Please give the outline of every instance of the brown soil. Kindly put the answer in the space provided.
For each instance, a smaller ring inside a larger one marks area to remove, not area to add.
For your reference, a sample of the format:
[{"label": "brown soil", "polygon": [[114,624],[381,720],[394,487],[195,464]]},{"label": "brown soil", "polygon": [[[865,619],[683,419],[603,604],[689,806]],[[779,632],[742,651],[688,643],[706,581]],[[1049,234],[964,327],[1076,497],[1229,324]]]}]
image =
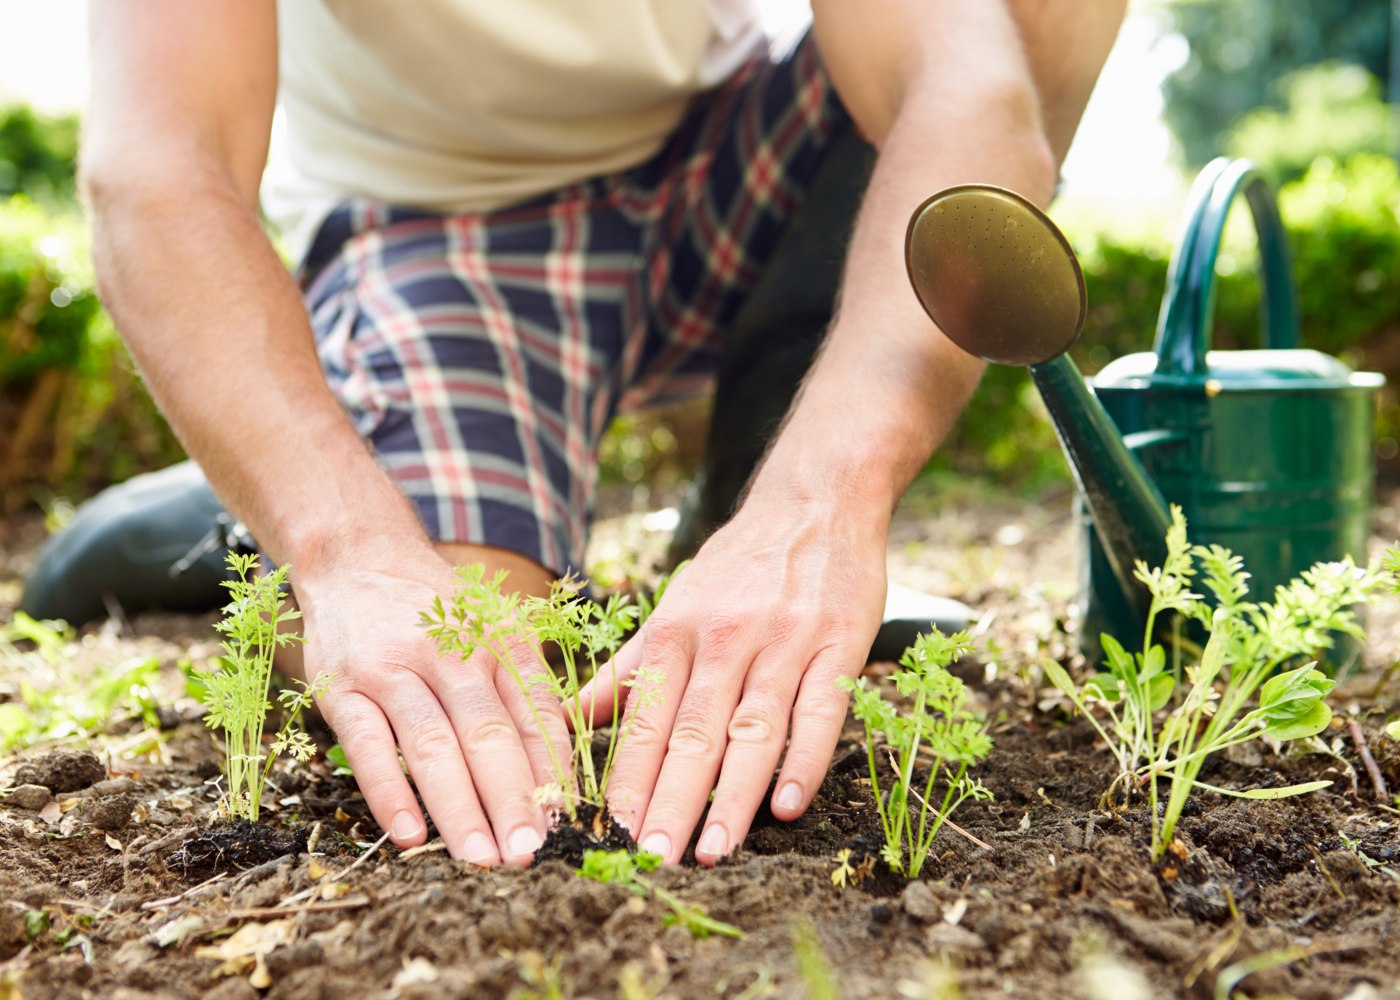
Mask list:
[{"label": "brown soil", "polygon": [[[820,795],[804,818],[785,826],[762,813],[740,855],[711,872],[685,865],[655,874],[660,886],[745,931],[743,939],[696,938],[663,922],[663,904],[581,879],[562,861],[548,861],[528,871],[474,869],[438,851],[365,850],[381,837],[349,778],[334,776],[324,759],[291,771],[277,768],[260,839],[286,836],[267,854],[190,863],[192,846],[210,840],[218,757],[210,737],[180,699],[175,659],[194,643],[207,643],[209,618],[139,618],[124,635],[93,638],[166,658],[172,728],[154,757],[105,759],[112,781],[57,797],[60,816],[0,802],[0,997],[244,998],[391,997],[802,997],[817,990],[800,969],[793,937],[809,927],[844,997],[941,997],[1037,997],[1211,996],[1250,961],[1256,969],[1237,988],[1248,996],[1400,998],[1400,876],[1400,814],[1377,795],[1348,724],[1356,720],[1389,787],[1400,788],[1400,745],[1380,733],[1388,716],[1368,697],[1373,678],[1350,679],[1332,700],[1339,719],[1316,752],[1285,757],[1261,746],[1211,765],[1203,780],[1242,788],[1330,778],[1324,792],[1272,803],[1201,795],[1188,808],[1177,849],[1157,866],[1148,856],[1148,816],[1143,806],[1113,815],[1099,806],[1112,764],[1087,723],[1068,717],[1033,666],[1042,655],[1065,656],[1074,539],[1063,499],[1034,510],[983,501],[946,512],[906,508],[895,531],[896,576],[993,610],[978,642],[982,660],[964,670],[993,722],[995,751],[977,773],[997,799],[967,804],[954,818],[967,835],[944,828],[923,878],[911,884],[885,873],[841,889],[832,882],[838,854],[849,847],[852,865],[879,847],[859,730],[849,727]],[[17,758],[0,763],[0,785],[14,784]],[[1372,642],[1370,662],[1389,662],[1391,644]],[[10,550],[9,573],[21,570],[28,544]],[[1385,512],[1377,533],[1394,538],[1395,525]],[[1391,634],[1395,613],[1372,624]]]}]

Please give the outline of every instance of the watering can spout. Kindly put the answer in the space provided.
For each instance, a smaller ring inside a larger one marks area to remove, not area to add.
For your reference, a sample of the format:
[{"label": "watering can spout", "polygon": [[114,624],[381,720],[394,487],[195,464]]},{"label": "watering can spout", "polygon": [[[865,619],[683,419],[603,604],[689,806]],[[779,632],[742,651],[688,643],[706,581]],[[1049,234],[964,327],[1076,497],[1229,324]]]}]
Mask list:
[{"label": "watering can spout", "polygon": [[1135,564],[1162,565],[1170,516],[1163,497],[1065,352],[1079,336],[1088,306],[1082,271],[1066,239],[1044,213],[1016,193],[989,185],[965,185],[939,192],[915,211],[906,235],[906,262],[910,279],[923,306],[947,337],[967,352],[992,362],[1027,366],[1046,405],[1113,574],[1130,606],[1145,619],[1150,595],[1134,577]]}]

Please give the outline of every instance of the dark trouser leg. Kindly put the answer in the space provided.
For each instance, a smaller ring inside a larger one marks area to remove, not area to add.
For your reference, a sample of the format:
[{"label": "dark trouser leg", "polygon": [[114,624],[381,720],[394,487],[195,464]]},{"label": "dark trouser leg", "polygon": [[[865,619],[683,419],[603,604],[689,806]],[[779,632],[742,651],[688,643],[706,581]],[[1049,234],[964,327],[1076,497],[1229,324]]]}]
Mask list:
[{"label": "dark trouser leg", "polygon": [[672,566],[692,556],[706,538],[732,515],[750,477],[774,437],[822,343],[831,320],[853,223],[874,161],[874,150],[849,127],[834,141],[802,205],[735,320],[717,371],[714,407],[705,456],[685,500],[681,519],[667,559]]},{"label": "dark trouser leg", "polygon": [[34,617],[63,619],[76,626],[108,615],[110,602],[130,615],[152,609],[198,612],[215,609],[226,601],[228,592],[219,585],[227,578],[224,557],[232,538],[233,523],[194,462],[187,462],[113,486],[80,507],[71,524],[45,543],[36,566],[26,581],[20,609]]}]

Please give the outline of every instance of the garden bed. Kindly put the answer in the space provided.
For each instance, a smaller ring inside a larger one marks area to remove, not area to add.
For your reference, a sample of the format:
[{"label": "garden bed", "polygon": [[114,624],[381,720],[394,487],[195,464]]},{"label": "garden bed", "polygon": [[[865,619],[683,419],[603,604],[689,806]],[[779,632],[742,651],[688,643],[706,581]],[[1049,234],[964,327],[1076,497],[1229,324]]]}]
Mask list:
[{"label": "garden bed", "polygon": [[[182,689],[178,659],[211,655],[211,618],[151,617],[91,634],[73,652],[74,672],[138,654],[161,660],[158,746],[141,721],[113,727],[103,743],[144,752],[106,757],[102,784],[57,793],[54,805],[0,799],[0,997],[413,997],[510,996],[629,997],[808,996],[835,982],[844,997],[1226,996],[1233,980],[1247,996],[1400,997],[1400,814],[1378,792],[1358,749],[1353,721],[1388,786],[1400,790],[1400,745],[1380,732],[1388,716],[1369,696],[1375,678],[1357,675],[1333,693],[1334,724],[1321,739],[1328,751],[1283,757],[1252,743],[1201,776],[1214,784],[1244,788],[1331,779],[1323,792],[1279,801],[1249,801],[1196,793],[1165,861],[1151,862],[1146,808],[1111,815],[1099,806],[1114,765],[1088,724],[1070,714],[1035,666],[1044,654],[1064,660],[1074,538],[1065,499],[1031,509],[980,501],[938,511],[911,505],[900,514],[891,549],[897,578],[953,594],[989,611],[976,655],[957,667],[991,721],[995,750],[976,772],[996,800],[967,802],[939,835],[923,877],[912,884],[880,871],[860,878],[860,862],[880,841],[859,725],[851,723],[820,795],[804,818],[786,826],[761,814],[741,854],[710,872],[686,864],[654,876],[677,896],[742,929],[744,937],[695,939],[681,927],[664,927],[662,904],[580,878],[560,861],[528,871],[484,871],[451,861],[439,850],[366,849],[381,838],[352,782],[323,760],[276,772],[265,825],[310,838],[310,848],[243,865],[192,862],[185,841],[202,833],[217,799],[218,752]],[[599,546],[652,545],[628,520],[604,524]],[[12,525],[5,574],[21,571],[33,540]],[[37,747],[0,763],[0,785],[12,784],[20,763],[43,764]],[[1392,608],[1372,617],[1373,636],[1389,635],[1398,616]],[[856,871],[841,888],[831,878],[845,849]],[[1394,642],[1369,647],[1370,664],[1389,663]],[[1379,516],[1377,537],[1395,539],[1393,517]],[[14,585],[0,583],[0,611],[14,600]]]}]

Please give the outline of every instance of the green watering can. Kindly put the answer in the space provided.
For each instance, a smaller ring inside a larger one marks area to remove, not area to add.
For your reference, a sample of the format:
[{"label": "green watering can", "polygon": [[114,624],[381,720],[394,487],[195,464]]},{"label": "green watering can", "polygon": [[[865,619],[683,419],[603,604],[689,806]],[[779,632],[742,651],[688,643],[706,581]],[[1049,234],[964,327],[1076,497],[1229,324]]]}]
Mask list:
[{"label": "green watering can", "polygon": [[[1373,486],[1372,437],[1376,394],[1385,381],[1379,374],[1354,372],[1334,357],[1298,347],[1298,316],[1286,237],[1270,189],[1248,161],[1221,158],[1206,167],[1191,190],[1183,235],[1171,262],[1153,352],[1128,355],[1109,364],[1088,384],[1064,353],[1080,334],[1087,306],[1083,276],[1069,243],[1042,211],[1011,191],[986,185],[966,185],[939,192],[921,205],[911,218],[905,246],[909,276],[924,308],[950,339],[970,353],[997,363],[1029,366],[1075,475],[1086,522],[1080,646],[1090,659],[1100,659],[1099,634],[1108,631],[1131,648],[1140,642],[1150,596],[1132,574],[1137,560],[1160,566],[1169,519],[1168,502],[1182,506],[1193,542],[1223,544],[1244,558],[1255,597],[1264,597],[1317,561],[1365,557]],[[1241,193],[1248,203],[1261,247],[1264,350],[1208,351],[1218,250],[1228,210]]]}]

